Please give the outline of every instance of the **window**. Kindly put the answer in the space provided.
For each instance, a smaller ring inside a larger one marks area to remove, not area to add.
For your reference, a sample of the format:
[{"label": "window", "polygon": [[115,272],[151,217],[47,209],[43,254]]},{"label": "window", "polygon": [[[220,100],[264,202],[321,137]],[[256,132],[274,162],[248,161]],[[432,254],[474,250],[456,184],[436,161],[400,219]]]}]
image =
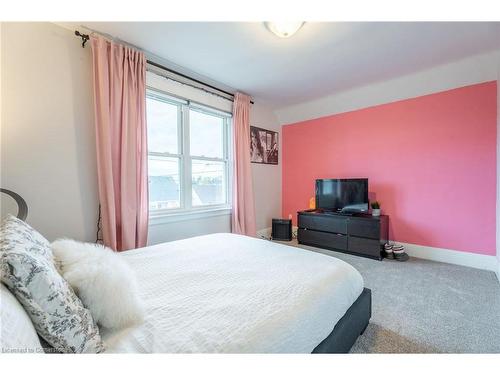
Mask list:
[{"label": "window", "polygon": [[229,186],[230,177],[229,158],[230,150],[228,144],[230,125],[230,114],[189,103],[152,90],[148,90],[146,101],[148,140],[149,207],[152,214],[172,213],[217,208],[229,208],[230,202]]}]

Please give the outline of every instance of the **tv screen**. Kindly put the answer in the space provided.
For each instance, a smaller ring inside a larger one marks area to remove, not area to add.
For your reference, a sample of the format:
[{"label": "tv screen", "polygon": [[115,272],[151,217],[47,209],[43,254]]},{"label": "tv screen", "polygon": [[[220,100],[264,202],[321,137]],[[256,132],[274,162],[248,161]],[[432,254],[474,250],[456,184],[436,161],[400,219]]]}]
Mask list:
[{"label": "tv screen", "polygon": [[320,179],[316,180],[316,208],[330,211],[345,212],[364,212],[368,211],[368,178],[360,178],[358,179]]}]

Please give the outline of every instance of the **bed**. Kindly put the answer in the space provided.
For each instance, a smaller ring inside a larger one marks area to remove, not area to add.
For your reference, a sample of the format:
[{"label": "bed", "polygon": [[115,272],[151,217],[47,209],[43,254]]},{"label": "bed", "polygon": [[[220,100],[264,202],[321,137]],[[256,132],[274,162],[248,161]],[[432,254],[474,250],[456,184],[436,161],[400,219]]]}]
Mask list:
[{"label": "bed", "polygon": [[[368,324],[371,314],[371,291],[364,288],[362,276],[350,265],[334,257],[260,239],[225,233],[219,233],[151,246],[118,254],[135,272],[145,311],[144,321],[136,326],[117,331],[99,330],[107,353],[347,353]],[[46,343],[41,343],[32,321],[21,304],[2,283],[1,296],[1,343],[3,352],[30,352],[55,351]],[[7,246],[14,246],[20,253],[36,248],[44,258],[43,236],[22,221],[11,218],[3,229]]]},{"label": "bed", "polygon": [[371,292],[363,286],[363,280],[358,271],[348,264],[336,258],[268,241],[232,234],[219,233],[166,243],[126,252],[120,254],[136,272],[146,312],[144,322],[140,325],[117,332],[101,331],[107,352],[116,353],[327,353],[347,352],[366,327],[371,316]]}]

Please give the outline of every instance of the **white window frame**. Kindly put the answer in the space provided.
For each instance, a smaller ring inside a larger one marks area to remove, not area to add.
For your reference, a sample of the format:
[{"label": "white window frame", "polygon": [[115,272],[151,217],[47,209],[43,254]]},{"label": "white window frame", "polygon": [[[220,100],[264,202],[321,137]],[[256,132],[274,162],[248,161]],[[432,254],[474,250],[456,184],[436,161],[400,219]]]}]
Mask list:
[{"label": "white window frame", "polygon": [[[187,220],[203,217],[208,217],[228,214],[231,210],[232,190],[233,151],[232,146],[232,114],[175,96],[147,85],[146,96],[150,98],[178,106],[178,122],[177,126],[178,142],[178,154],[152,152],[148,151],[148,161],[150,156],[179,158],[179,174],[180,208],[150,210],[149,218],[153,220],[153,224],[161,224],[172,221]],[[191,165],[193,160],[200,160],[221,162],[225,164],[224,182],[225,198],[225,203],[217,204],[196,206],[192,206],[192,180]],[[196,156],[190,154],[190,123],[189,118],[190,110],[221,118],[223,122],[223,158]],[[179,220],[180,216],[186,216]]]}]

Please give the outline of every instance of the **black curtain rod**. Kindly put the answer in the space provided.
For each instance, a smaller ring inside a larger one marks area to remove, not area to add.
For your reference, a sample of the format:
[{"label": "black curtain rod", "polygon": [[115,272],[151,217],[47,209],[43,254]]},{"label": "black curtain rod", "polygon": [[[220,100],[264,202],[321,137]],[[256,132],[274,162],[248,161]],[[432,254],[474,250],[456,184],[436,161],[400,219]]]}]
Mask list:
[{"label": "black curtain rod", "polygon": [[[188,76],[179,72],[154,62],[150,60],[147,60],[147,63],[151,65],[161,69],[172,73],[189,80],[203,85],[210,88],[218,91],[234,98],[234,94],[221,89],[201,81],[194,78]],[[251,104],[254,104],[254,101],[250,101]]]},{"label": "black curtain rod", "polygon": [[[179,76],[189,80],[205,86],[217,91],[225,94],[232,97],[234,102],[234,94],[211,85],[194,78],[188,76],[179,72],[154,62],[150,60],[147,60],[147,63],[151,65]],[[89,35],[85,34],[81,34],[77,29],[75,35],[82,38],[82,48],[85,48],[85,44],[89,39]],[[251,104],[254,104],[254,101],[250,101]]]}]

